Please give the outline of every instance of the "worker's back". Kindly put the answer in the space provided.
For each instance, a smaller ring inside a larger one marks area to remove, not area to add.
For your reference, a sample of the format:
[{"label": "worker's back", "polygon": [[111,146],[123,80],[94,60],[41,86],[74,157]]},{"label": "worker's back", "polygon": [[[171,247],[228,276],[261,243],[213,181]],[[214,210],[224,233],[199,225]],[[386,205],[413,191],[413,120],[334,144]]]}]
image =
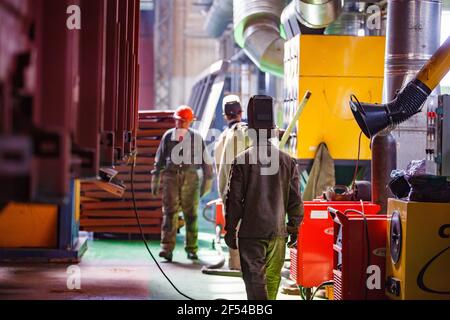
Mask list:
[{"label": "worker's back", "polygon": [[217,173],[219,194],[222,199],[224,198],[232,164],[238,154],[248,149],[251,143],[247,132],[248,128],[246,123],[238,122],[233,125],[224,132],[219,139],[215,149],[215,154]]},{"label": "worker's back", "polygon": [[266,144],[251,147],[237,157],[231,173],[230,182],[226,200],[227,215],[242,219],[239,231],[239,238],[254,238],[269,239],[282,236],[287,236],[286,225],[286,212],[290,218],[295,217],[299,218],[302,214],[302,204],[299,186],[299,176],[296,162],[287,154],[281,151],[273,145],[267,142]]}]

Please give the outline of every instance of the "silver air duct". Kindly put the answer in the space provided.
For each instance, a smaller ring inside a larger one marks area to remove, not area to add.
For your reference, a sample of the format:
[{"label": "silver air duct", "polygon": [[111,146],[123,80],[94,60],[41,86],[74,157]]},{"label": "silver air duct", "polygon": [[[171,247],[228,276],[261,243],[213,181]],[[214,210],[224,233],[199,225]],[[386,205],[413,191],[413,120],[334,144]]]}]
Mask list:
[{"label": "silver air duct", "polygon": [[[282,77],[284,76],[284,40],[280,34],[280,17],[287,1],[277,0],[233,0],[235,36],[236,42],[242,47],[252,61],[263,71]],[[287,13],[283,14],[286,19],[292,21],[292,17],[297,20],[299,25],[312,29],[323,28],[327,26],[339,16],[342,6],[342,0],[293,0],[287,9]],[[289,39],[290,31],[288,25],[286,32]]]},{"label": "silver air duct", "polygon": [[280,17],[285,5],[285,1],[275,0],[233,0],[234,10],[234,16],[235,38],[236,42],[242,47],[250,59],[263,71],[282,77],[284,76],[284,40],[280,34]]},{"label": "silver air duct", "polygon": [[221,37],[228,26],[233,20],[233,0],[215,0],[212,5],[207,15],[206,20],[204,28],[210,37],[217,38]]},{"label": "silver air duct", "polygon": [[324,30],[328,26],[338,18],[342,12],[343,0],[294,0],[286,7],[281,16],[281,20],[286,32],[288,39],[294,38],[297,34],[323,34]]},{"label": "silver air duct", "polygon": [[[421,68],[439,47],[441,6],[441,0],[388,0],[388,8],[386,62],[385,75],[384,103],[394,100],[399,90],[412,80]],[[423,149],[425,158],[426,116],[423,117],[415,117],[407,121],[392,134],[378,134],[372,141],[373,158],[372,162],[373,190],[374,202],[381,204],[386,210],[388,194],[386,187],[391,180],[390,175],[391,171],[398,167],[405,168],[407,163],[412,160],[421,160],[417,152]],[[404,161],[397,161],[397,144],[401,149],[401,156]]]},{"label": "silver air duct", "polygon": [[337,19],[328,26],[325,31],[325,34],[330,35],[359,35],[360,30],[364,30],[366,17],[364,10],[365,8],[364,3],[346,2],[341,11],[342,12]]},{"label": "silver air duct", "polygon": [[388,7],[387,42],[385,82],[384,102],[388,102],[393,100],[398,90],[411,81],[429,59],[440,46],[441,10],[442,0],[389,0]]},{"label": "silver air duct", "polygon": [[[442,0],[389,0],[388,5],[388,19],[384,98],[384,103],[392,101],[395,97],[398,91],[411,81],[440,46],[441,14]],[[411,160],[420,160],[426,157],[426,138],[427,134],[426,115],[426,106],[421,116],[414,117],[398,126],[393,134],[397,141],[399,151],[396,166],[404,169]],[[412,145],[410,141],[416,141]]]},{"label": "silver air duct", "polygon": [[298,1],[294,1],[296,6],[296,11],[297,11],[300,23],[310,28],[315,29],[325,28],[339,17],[343,4],[343,0],[302,0]]}]

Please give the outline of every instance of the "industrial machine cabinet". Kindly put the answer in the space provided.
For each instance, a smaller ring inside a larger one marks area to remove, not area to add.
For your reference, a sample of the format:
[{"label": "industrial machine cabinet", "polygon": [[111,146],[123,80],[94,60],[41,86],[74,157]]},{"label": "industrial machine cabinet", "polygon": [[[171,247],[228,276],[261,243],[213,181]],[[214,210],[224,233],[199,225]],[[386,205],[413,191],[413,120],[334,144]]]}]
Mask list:
[{"label": "industrial machine cabinet", "polygon": [[291,278],[299,285],[306,288],[311,288],[319,286],[326,281],[332,280],[333,276],[333,221],[331,217],[328,213],[328,208],[331,207],[343,211],[350,209],[364,211],[369,214],[376,214],[381,210],[380,206],[371,203],[349,202],[304,202],[304,218],[299,230],[299,239],[297,247],[290,250],[291,262]]},{"label": "industrial machine cabinet", "polygon": [[[298,108],[298,104],[307,90],[312,91],[312,96],[301,116],[298,125],[298,139],[292,139],[288,145],[289,152],[300,160],[314,159],[318,146],[325,142],[333,159],[349,161],[355,160],[358,153],[358,138],[360,130],[352,115],[351,110],[347,104],[352,93],[367,102],[380,103],[382,99],[385,59],[385,50],[386,38],[381,36],[368,36],[364,37],[341,35],[298,35],[285,43],[285,73],[284,128],[288,125]],[[360,159],[368,162],[371,158],[370,141],[364,137],[362,141]]]},{"label": "industrial machine cabinet", "polygon": [[428,173],[444,176],[450,176],[450,95],[439,95],[441,96],[432,97],[431,101],[428,105],[427,120],[427,147],[426,151],[428,163],[427,164],[427,169]]},{"label": "industrial machine cabinet", "polygon": [[349,212],[345,213],[338,211],[333,215],[334,225],[333,263],[334,297],[335,300],[381,300],[386,299],[385,292],[385,285],[386,231],[387,219],[386,215],[375,215],[366,213],[365,219],[362,214]]},{"label": "industrial machine cabinet", "polygon": [[407,300],[426,300],[450,299],[450,204],[408,202],[399,200],[390,199],[388,204],[387,251],[386,268],[387,284],[386,291],[389,298]]},{"label": "industrial machine cabinet", "polygon": [[36,203],[10,203],[0,210],[0,262],[20,261],[53,262],[78,262],[87,250],[87,238],[79,235],[80,213],[80,182],[76,180],[71,182],[69,187],[71,195],[65,203],[59,205]]}]

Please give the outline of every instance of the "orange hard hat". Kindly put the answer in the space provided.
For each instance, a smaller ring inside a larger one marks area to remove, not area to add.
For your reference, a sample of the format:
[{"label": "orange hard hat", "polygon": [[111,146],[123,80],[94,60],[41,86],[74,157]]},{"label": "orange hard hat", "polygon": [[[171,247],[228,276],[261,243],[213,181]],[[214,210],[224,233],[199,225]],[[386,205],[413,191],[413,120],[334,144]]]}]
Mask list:
[{"label": "orange hard hat", "polygon": [[174,119],[179,120],[187,121],[191,121],[196,120],[196,118],[193,111],[191,107],[187,106],[181,106],[175,111],[174,118]]}]

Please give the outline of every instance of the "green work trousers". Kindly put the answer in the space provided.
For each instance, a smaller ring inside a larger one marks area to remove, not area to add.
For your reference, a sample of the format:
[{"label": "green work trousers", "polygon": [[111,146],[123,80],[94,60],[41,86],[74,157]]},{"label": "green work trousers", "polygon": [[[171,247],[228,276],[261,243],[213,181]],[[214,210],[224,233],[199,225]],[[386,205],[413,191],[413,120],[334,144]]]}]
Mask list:
[{"label": "green work trousers", "polygon": [[162,177],[162,185],[163,215],[163,219],[161,237],[161,247],[163,251],[169,252],[173,252],[176,244],[176,240],[178,225],[178,217],[180,212],[183,212],[186,225],[186,233],[185,250],[189,253],[197,253],[198,249],[198,208],[200,196],[200,182],[197,170],[177,170],[163,172]]},{"label": "green work trousers", "polygon": [[281,280],[281,271],[284,264],[286,249],[286,237],[278,237],[269,240],[263,239],[239,239],[239,249],[243,278],[246,288],[248,300],[276,300]]}]

